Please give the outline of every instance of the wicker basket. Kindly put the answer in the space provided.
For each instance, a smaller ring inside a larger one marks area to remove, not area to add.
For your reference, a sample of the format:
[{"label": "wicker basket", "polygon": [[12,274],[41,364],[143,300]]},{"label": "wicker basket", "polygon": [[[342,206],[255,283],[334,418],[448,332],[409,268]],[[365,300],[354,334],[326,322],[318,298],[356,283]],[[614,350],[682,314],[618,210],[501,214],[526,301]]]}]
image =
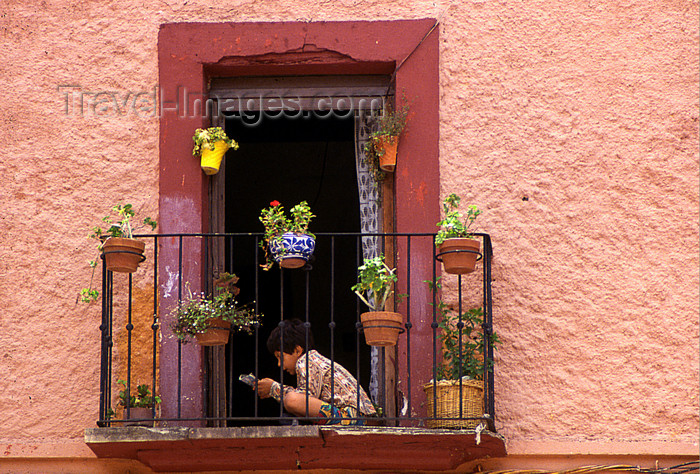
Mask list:
[{"label": "wicker basket", "polygon": [[473,380],[462,380],[462,409],[460,418],[460,405],[459,401],[460,387],[459,381],[453,380],[442,380],[437,382],[437,389],[435,400],[433,395],[434,387],[432,382],[423,386],[427,399],[427,416],[432,418],[434,414],[433,402],[437,403],[435,413],[437,418],[452,418],[448,420],[428,419],[426,423],[427,428],[442,428],[473,429],[479,424],[480,420],[466,420],[462,418],[480,417],[484,414],[483,391],[483,381]]}]

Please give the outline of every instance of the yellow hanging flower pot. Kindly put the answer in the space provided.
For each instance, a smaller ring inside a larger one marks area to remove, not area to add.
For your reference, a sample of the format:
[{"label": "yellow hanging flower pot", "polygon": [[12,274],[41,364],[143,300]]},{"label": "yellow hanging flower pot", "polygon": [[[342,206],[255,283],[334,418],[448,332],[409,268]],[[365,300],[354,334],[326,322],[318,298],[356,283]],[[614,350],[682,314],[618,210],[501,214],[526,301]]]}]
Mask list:
[{"label": "yellow hanging flower pot", "polygon": [[214,143],[213,145],[213,149],[207,148],[202,148],[201,159],[201,169],[208,175],[213,175],[219,172],[221,162],[226,152],[231,147],[222,140]]},{"label": "yellow hanging flower pot", "polygon": [[193,153],[194,156],[201,155],[201,169],[208,175],[213,175],[218,173],[221,162],[226,152],[230,149],[237,150],[239,146],[237,142],[229,138],[221,127],[211,127],[206,129],[197,129],[193,137],[194,144]]}]

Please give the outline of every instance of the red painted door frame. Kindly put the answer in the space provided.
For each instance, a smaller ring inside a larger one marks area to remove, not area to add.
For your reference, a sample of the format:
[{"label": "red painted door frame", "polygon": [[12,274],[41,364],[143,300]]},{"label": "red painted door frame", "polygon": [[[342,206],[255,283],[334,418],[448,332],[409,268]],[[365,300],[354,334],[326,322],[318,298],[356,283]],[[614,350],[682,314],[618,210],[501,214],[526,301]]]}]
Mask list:
[{"label": "red painted door frame", "polygon": [[[434,232],[439,215],[439,30],[434,19],[381,21],[247,23],[178,23],[161,25],[158,42],[160,99],[160,233],[192,233],[206,231],[208,217],[207,178],[200,170],[198,161],[191,155],[193,131],[208,126],[210,119],[201,110],[206,97],[208,78],[214,75],[235,75],[395,74],[398,105],[405,98],[410,102],[411,114],[408,131],[400,140],[400,159],[395,177],[396,232]],[[432,352],[431,310],[424,280],[432,277],[432,245],[419,250],[414,243],[409,307],[412,325],[411,358],[413,413],[426,413],[419,406],[424,397],[419,386],[431,378],[431,360],[415,356]],[[178,409],[176,400],[166,396],[162,405],[163,417],[200,417],[202,410],[202,365],[200,348],[193,344],[183,346],[181,395],[189,400]],[[177,293],[161,284],[160,307],[163,336],[160,361],[161,393],[176,393],[178,343],[170,334],[168,315],[177,300]],[[165,240],[160,253],[159,275],[162,281],[171,280],[181,262],[172,240]],[[195,249],[183,255],[184,280],[194,285],[201,277],[201,251]],[[405,372],[406,344],[400,344],[399,372],[403,391],[407,390]],[[398,259],[399,273],[405,263]],[[406,255],[406,249],[399,248],[399,255]]]}]

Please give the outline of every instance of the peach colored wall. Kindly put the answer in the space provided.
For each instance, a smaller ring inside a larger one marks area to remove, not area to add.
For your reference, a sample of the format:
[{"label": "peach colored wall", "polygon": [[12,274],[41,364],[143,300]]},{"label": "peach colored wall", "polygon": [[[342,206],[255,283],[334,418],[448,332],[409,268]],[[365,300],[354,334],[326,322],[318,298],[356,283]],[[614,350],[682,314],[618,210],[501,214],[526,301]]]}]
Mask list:
[{"label": "peach colored wall", "polygon": [[[85,262],[92,257],[92,245],[84,238],[88,228],[116,201],[129,201],[149,215],[158,214],[158,119],[148,111],[157,82],[157,32],[161,23],[192,21],[360,20],[435,17],[441,20],[441,181],[444,194],[455,191],[484,210],[479,227],[494,239],[494,324],[504,344],[498,352],[496,398],[499,430],[523,453],[530,442],[625,441],[698,446],[698,1],[543,1],[411,1],[263,2],[194,0],[177,2],[10,0],[0,4],[0,96],[3,152],[0,159],[1,220],[0,253],[0,444],[33,444],[39,439],[78,440],[97,417],[99,366],[99,308],[75,305],[75,292],[90,278]],[[86,98],[83,116],[74,102],[66,112],[66,93],[115,92],[119,108],[103,99],[95,109]],[[147,281],[135,279],[137,291],[152,292]]]},{"label": "peach colored wall", "polygon": [[479,227],[494,238],[494,324],[503,341],[496,364],[496,408],[501,432],[510,440],[670,440],[698,442],[698,88],[697,4],[690,2],[630,2],[616,7],[607,2],[486,2],[467,2],[452,6],[443,22],[441,133],[441,172],[444,193],[456,190],[484,210]]}]

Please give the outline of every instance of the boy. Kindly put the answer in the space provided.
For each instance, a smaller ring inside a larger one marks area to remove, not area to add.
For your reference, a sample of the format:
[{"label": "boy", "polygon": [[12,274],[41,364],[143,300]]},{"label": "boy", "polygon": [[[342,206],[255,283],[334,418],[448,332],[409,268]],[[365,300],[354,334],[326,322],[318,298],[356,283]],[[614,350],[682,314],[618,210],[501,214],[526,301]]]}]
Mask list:
[{"label": "boy", "polygon": [[[308,416],[326,418],[317,423],[324,424],[363,424],[363,420],[353,420],[352,418],[376,415],[374,407],[366,393],[358,384],[355,378],[343,367],[336,362],[333,367],[334,375],[333,400],[331,400],[331,361],[310,348],[314,345],[311,333],[309,333],[309,351],[305,354],[306,334],[304,323],[297,319],[284,321],[272,331],[267,341],[268,350],[278,359],[278,366],[283,365],[283,369],[290,374],[297,374],[297,388],[286,386],[282,387],[279,383],[267,377],[258,381],[259,398],[273,398],[279,402],[283,398],[285,410],[294,415],[302,417],[307,416],[307,402],[306,389],[308,380]],[[280,347],[280,332],[282,332],[284,348]],[[357,404],[359,388],[359,411]],[[307,359],[309,372],[307,378]]]}]

